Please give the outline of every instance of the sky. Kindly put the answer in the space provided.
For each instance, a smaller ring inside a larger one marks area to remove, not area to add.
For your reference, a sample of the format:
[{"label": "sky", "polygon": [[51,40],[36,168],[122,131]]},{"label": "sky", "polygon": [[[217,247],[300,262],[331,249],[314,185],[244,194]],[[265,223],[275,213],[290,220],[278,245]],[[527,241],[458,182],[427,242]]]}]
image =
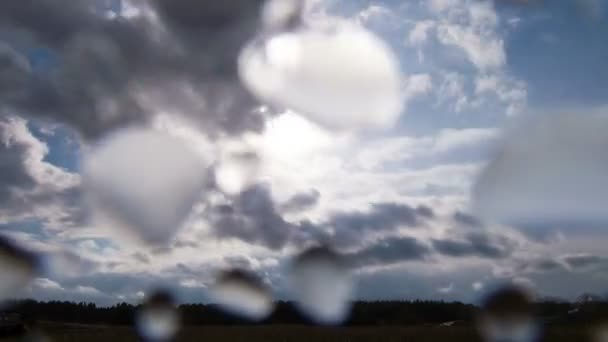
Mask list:
[{"label": "sky", "polygon": [[[245,45],[254,50],[272,31],[260,31],[258,20],[262,1],[204,6],[185,1],[103,1],[39,0],[34,4],[0,3],[0,234],[45,257],[45,266],[21,295],[43,300],[64,299],[108,304],[139,301],[156,286],[170,287],[182,302],[208,302],[215,276],[223,270],[242,268],[257,274],[278,298],[291,298],[286,278],[291,259],[307,247],[322,243],[345,255],[351,263],[355,282],[354,299],[438,299],[474,302],[497,284],[515,282],[543,296],[573,299],[583,293],[608,294],[608,218],[605,213],[608,160],[604,160],[608,86],[608,5],[601,1],[351,0],[308,0],[303,7],[299,25],[311,30],[334,26],[374,33],[368,44],[381,42],[379,50],[361,54],[349,45],[333,48],[340,40],[319,43],[311,38],[307,58],[310,73],[294,74],[279,95],[271,94],[274,69],[243,77],[247,60],[240,53]],[[376,111],[373,84],[363,84],[367,78],[383,72],[398,85],[398,111],[388,116]],[[398,66],[398,74],[390,73],[393,60],[378,52],[385,48]],[[320,88],[291,86],[301,82],[318,82]],[[315,75],[317,62],[330,69]],[[277,105],[274,95],[292,101]]]}]

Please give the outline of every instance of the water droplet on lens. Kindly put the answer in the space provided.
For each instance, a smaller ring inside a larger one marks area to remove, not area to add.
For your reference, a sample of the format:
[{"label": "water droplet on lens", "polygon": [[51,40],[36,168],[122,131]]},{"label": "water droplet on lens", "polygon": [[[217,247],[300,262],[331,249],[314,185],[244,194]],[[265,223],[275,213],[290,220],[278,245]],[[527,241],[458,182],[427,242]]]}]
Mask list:
[{"label": "water droplet on lens", "polygon": [[94,149],[92,154],[87,157],[84,167],[83,183],[93,210],[94,219],[98,220],[97,226],[110,228],[119,227],[122,234],[128,233],[151,245],[162,245],[170,240],[190,213],[204,185],[204,166],[199,156],[180,139],[158,131],[141,129],[126,129],[113,134]]},{"label": "water droplet on lens", "polygon": [[355,25],[337,24],[335,26],[320,28],[301,28],[287,31],[254,40],[241,51],[238,63],[240,77],[244,85],[256,96],[269,104],[291,109],[328,128],[337,129],[351,129],[384,128],[393,124],[401,114],[403,102],[401,73],[398,61],[391,49],[380,38],[363,28]]},{"label": "water droplet on lens", "polygon": [[0,237],[0,300],[11,299],[20,293],[35,277],[39,270],[39,260],[35,255],[22,249],[7,239]]},{"label": "water droplet on lens", "polygon": [[219,277],[211,290],[211,294],[220,306],[227,311],[253,320],[261,320],[267,317],[272,312],[274,305],[270,291],[259,278],[252,274],[241,270],[233,270],[222,273]]},{"label": "water droplet on lens", "polygon": [[292,294],[296,300],[298,308],[316,322],[322,324],[338,324],[344,321],[350,312],[353,287],[350,271],[344,259],[336,253],[324,247],[316,247],[303,252],[293,263],[289,278],[289,283]]},{"label": "water droplet on lens", "polygon": [[512,286],[508,286],[497,291],[489,295],[484,302],[482,308],[482,312],[478,320],[478,328],[485,341],[490,342],[533,342],[538,339],[540,332],[539,326],[533,315],[533,305],[532,296],[527,292],[520,288]]},{"label": "water droplet on lens", "polygon": [[144,341],[157,342],[170,341],[177,333],[180,327],[180,317],[173,298],[169,293],[163,291],[159,291],[150,296],[139,310],[136,317],[136,327],[139,335]]},{"label": "water droplet on lens", "polygon": [[268,0],[264,5],[262,11],[262,21],[266,30],[270,32],[280,30],[288,30],[294,28],[301,23],[301,15],[303,4],[301,0]]}]

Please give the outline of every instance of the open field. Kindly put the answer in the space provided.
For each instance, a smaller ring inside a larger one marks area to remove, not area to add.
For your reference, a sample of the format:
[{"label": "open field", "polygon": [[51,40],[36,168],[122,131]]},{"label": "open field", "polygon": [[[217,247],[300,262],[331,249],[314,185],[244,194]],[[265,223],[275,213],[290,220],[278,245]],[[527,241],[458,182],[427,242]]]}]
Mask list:
[{"label": "open field", "polygon": [[[473,328],[469,327],[352,327],[338,328],[295,326],[259,326],[255,327],[203,326],[199,327],[185,327],[177,340],[182,341],[203,341],[207,342],[220,341],[243,342],[298,342],[302,341],[331,342],[425,342],[445,341],[456,342],[460,341],[473,342],[480,341]],[[88,342],[107,341],[117,342],[128,341],[137,341],[136,334],[132,328],[112,326],[46,323],[39,326],[52,341],[84,341]],[[543,341],[569,342],[574,341],[580,342],[589,341],[588,334],[584,329],[568,328],[552,328]],[[20,341],[13,338],[6,341]]]}]

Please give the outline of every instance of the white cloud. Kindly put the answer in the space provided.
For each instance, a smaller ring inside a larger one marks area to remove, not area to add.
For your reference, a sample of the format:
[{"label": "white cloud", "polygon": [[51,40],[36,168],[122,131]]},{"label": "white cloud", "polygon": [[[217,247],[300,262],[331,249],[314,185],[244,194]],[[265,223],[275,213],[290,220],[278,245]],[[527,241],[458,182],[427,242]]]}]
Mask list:
[{"label": "white cloud", "polygon": [[428,38],[428,31],[434,28],[436,24],[434,20],[424,20],[416,22],[414,27],[409,33],[408,39],[410,44],[414,45],[418,45],[422,44],[426,42]]},{"label": "white cloud", "polygon": [[56,290],[61,291],[65,290],[60,284],[54,281],[47,278],[38,278],[33,282],[33,286],[49,290]]}]

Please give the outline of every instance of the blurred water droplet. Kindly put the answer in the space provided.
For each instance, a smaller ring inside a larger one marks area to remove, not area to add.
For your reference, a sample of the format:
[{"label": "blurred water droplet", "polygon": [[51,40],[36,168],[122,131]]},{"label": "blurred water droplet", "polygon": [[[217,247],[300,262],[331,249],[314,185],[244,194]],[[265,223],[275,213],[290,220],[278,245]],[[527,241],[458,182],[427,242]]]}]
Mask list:
[{"label": "blurred water droplet", "polygon": [[262,11],[262,21],[264,25],[264,28],[270,32],[281,30],[288,30],[294,28],[301,23],[301,15],[303,4],[303,2],[299,0],[268,0],[264,5]]},{"label": "blurred water droplet", "polygon": [[239,57],[239,74],[244,84],[255,95],[266,102],[293,110],[326,127],[344,129],[371,128],[380,128],[390,126],[395,122],[402,110],[401,73],[397,59],[389,47],[377,36],[361,27],[347,24],[337,24],[331,27],[317,28],[301,28],[254,40],[243,49]]},{"label": "blurred water droplet", "polygon": [[123,228],[119,233],[129,233],[150,244],[161,245],[169,241],[190,212],[204,185],[204,167],[198,155],[181,140],[158,131],[139,129],[128,129],[115,133],[96,147],[86,160],[83,176],[83,183],[87,192],[97,226],[115,228]]},{"label": "blurred water droplet", "polygon": [[519,287],[509,286],[501,289],[489,295],[485,300],[482,306],[482,312],[478,320],[478,328],[485,341],[492,342],[534,342],[539,338],[540,332],[540,328],[534,316],[532,297],[529,293]]},{"label": "blurred water droplet", "polygon": [[315,247],[306,251],[295,259],[289,277],[289,286],[299,309],[314,321],[321,324],[338,324],[344,321],[350,313],[353,285],[350,272],[343,258],[328,248],[322,247]]},{"label": "blurred water droplet", "polygon": [[0,300],[11,299],[20,293],[35,277],[39,270],[39,261],[37,256],[26,251],[7,239],[0,236]]},{"label": "blurred water droplet", "polygon": [[235,195],[241,192],[248,187],[254,184],[257,177],[260,160],[255,152],[249,151],[242,151],[238,152],[228,152],[222,157],[219,165],[215,171],[215,179],[218,186],[224,193],[231,195]]},{"label": "blurred water droplet", "polygon": [[169,341],[173,339],[178,332],[180,327],[180,317],[173,298],[170,293],[163,291],[158,291],[150,296],[139,310],[136,317],[136,324],[137,332],[144,341],[157,342]]},{"label": "blurred water droplet", "polygon": [[270,291],[259,278],[252,274],[241,270],[232,270],[223,273],[219,276],[214,286],[211,290],[211,294],[220,306],[227,311],[253,320],[261,320],[267,317],[272,312],[274,305]]},{"label": "blurred water droplet", "polygon": [[592,333],[592,340],[595,342],[608,342],[608,323],[604,323],[604,324],[597,325]]}]

